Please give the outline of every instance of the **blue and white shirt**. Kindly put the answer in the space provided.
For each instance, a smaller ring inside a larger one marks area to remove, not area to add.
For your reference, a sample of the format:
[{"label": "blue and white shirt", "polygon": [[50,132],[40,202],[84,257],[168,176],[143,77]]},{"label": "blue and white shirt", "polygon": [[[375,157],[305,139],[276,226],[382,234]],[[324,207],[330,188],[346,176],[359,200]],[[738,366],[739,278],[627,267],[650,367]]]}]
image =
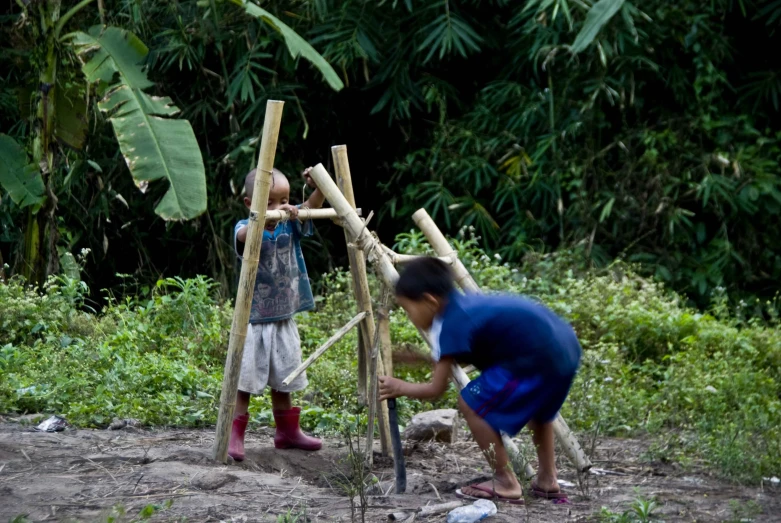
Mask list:
[{"label": "blue and white shirt", "polygon": [[[311,221],[302,223],[295,220],[279,221],[273,233],[264,229],[260,257],[253,295],[249,322],[253,324],[274,322],[289,319],[296,313],[314,309],[314,300],[300,243],[301,237],[310,236],[313,232],[313,225]],[[248,224],[248,219],[238,221],[234,229],[234,248],[239,259],[242,260],[244,245],[238,243],[237,234],[240,228]]]}]

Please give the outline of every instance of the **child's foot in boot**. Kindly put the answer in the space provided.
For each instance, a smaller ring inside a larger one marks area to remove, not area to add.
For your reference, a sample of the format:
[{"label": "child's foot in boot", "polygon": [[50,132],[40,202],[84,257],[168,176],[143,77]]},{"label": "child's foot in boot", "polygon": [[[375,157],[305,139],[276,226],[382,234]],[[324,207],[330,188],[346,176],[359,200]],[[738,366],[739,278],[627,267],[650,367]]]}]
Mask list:
[{"label": "child's foot in boot", "polygon": [[319,450],[322,446],[322,440],[305,435],[300,429],[300,407],[295,407],[289,410],[274,410],[273,413],[276,424],[276,432],[274,440],[275,448],[282,449],[296,448],[309,451]]},{"label": "child's foot in boot", "polygon": [[245,457],[244,443],[245,433],[249,417],[247,413],[234,418],[229,445],[228,454],[236,461],[243,461]]}]

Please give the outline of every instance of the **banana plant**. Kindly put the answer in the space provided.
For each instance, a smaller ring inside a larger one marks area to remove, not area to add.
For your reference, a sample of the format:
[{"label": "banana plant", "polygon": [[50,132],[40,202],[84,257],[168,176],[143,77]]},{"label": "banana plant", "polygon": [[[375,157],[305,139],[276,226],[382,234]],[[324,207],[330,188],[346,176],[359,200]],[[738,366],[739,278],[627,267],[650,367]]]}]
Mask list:
[{"label": "banana plant", "polygon": [[[52,173],[63,162],[56,162],[57,142],[76,150],[83,150],[86,145],[88,105],[85,101],[85,93],[96,92],[97,107],[110,121],[122,155],[136,186],[145,194],[151,182],[164,181],[169,187],[155,208],[155,213],[165,220],[181,221],[196,218],[207,209],[206,181],[203,159],[190,122],[175,117],[180,111],[169,97],[152,96],[145,91],[153,86],[142,67],[148,53],[146,45],[132,32],[120,28],[101,25],[63,35],[66,23],[95,0],[82,0],[61,16],[61,0],[43,0],[33,3],[18,2],[23,9],[20,22],[28,24],[38,45],[37,54],[44,57],[39,67],[34,133],[30,140],[32,154],[28,156],[25,147],[9,136],[0,134],[0,185],[17,206],[28,209],[28,218],[25,230],[23,274],[30,282],[42,282],[48,275],[58,272],[56,211],[57,205],[56,188],[52,187]],[[327,61],[293,30],[267,11],[247,1],[231,0],[250,16],[271,27],[281,35],[293,58],[301,56],[318,69],[331,88],[338,91],[343,87],[342,81]],[[62,58],[70,51],[78,57],[86,85],[67,88],[58,79],[58,67],[68,62]],[[38,10],[27,9],[34,5]]]}]

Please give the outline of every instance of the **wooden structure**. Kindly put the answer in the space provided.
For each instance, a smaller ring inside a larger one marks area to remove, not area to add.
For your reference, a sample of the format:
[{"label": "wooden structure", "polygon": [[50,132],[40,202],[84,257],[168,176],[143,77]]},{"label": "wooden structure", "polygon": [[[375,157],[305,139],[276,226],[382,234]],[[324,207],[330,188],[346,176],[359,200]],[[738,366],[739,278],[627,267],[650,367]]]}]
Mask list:
[{"label": "wooden structure", "polygon": [[[358,310],[356,315],[285,379],[286,383],[292,381],[354,327],[359,327],[357,391],[360,403],[368,407],[367,458],[371,465],[375,416],[378,420],[381,448],[384,456],[392,453],[391,439],[398,445],[398,426],[391,426],[387,402],[379,402],[377,398],[377,375],[392,375],[391,346],[389,322],[390,300],[398,275],[395,266],[409,262],[416,257],[397,254],[383,244],[368,228],[368,220],[362,220],[354,198],[346,147],[342,145],[331,148],[337,178],[336,183],[321,164],[314,167],[311,176],[333,209],[301,210],[298,219],[330,219],[344,228],[354,292]],[[227,452],[236,399],[239,373],[261,245],[263,225],[258,216],[273,220],[286,219],[286,213],[278,211],[266,212],[283,102],[268,101],[255,182],[253,202],[250,211],[248,233],[226,363],[214,444],[214,458],[227,463]],[[421,209],[412,216],[440,258],[452,266],[459,286],[466,292],[480,292],[479,287],[458,258],[457,254],[425,210]],[[565,453],[579,471],[586,471],[591,464],[560,415],[554,425],[557,438]],[[384,287],[383,298],[375,321],[367,274],[367,264],[373,267]],[[466,372],[459,365],[453,365],[452,379],[460,390],[469,382]],[[398,476],[403,476],[403,456],[398,450],[394,456]],[[506,435],[502,437],[510,454],[518,452],[517,445]],[[397,492],[404,490],[397,476]],[[527,464],[526,475],[531,476],[534,472]],[[427,333],[421,332],[423,339],[429,344]]]}]

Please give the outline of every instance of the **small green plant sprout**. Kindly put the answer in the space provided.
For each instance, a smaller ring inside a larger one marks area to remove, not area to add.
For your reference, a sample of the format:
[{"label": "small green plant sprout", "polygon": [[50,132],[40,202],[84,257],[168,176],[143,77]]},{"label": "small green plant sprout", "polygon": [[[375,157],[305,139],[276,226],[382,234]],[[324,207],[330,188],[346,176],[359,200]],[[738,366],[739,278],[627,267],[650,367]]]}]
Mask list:
[{"label": "small green plant sprout", "polygon": [[305,502],[301,502],[295,506],[290,508],[286,513],[278,515],[277,519],[277,523],[308,523],[309,520],[307,514],[307,506]]},{"label": "small green plant sprout", "polygon": [[749,500],[744,502],[737,500],[731,500],[729,503],[732,516],[729,520],[725,521],[725,523],[752,523],[758,520],[754,519],[762,513],[762,508],[755,500]]},{"label": "small green plant sprout", "polygon": [[598,521],[605,523],[649,523],[653,522],[662,523],[662,521],[654,516],[654,512],[659,508],[658,502],[654,499],[647,499],[640,495],[638,489],[635,489],[637,497],[632,503],[629,509],[621,513],[615,512],[606,507],[602,507]]}]

